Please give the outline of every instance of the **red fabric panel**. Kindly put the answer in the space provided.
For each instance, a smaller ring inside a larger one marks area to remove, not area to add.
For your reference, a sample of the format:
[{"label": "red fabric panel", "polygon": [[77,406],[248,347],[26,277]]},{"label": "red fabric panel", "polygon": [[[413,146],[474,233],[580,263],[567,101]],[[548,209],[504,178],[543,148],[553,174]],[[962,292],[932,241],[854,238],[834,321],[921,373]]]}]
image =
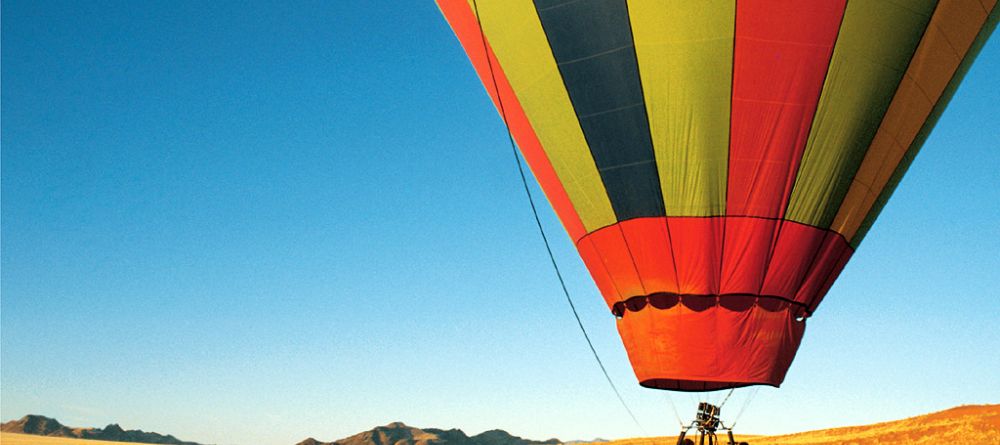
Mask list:
[{"label": "red fabric panel", "polygon": [[621,301],[625,298],[618,291],[612,278],[603,262],[600,251],[598,251],[589,237],[585,237],[577,243],[577,248],[581,257],[588,269],[599,290],[610,308],[616,302]]},{"label": "red fabric panel", "polygon": [[736,9],[731,135],[727,197],[727,214],[776,218],[782,216],[807,139],[845,6],[845,0],[805,2],[799,0],[761,1],[740,1]]},{"label": "red fabric panel", "polygon": [[827,232],[810,226],[790,221],[784,221],[774,248],[761,293],[765,295],[777,295],[789,298],[793,298],[797,293],[799,284],[803,282],[804,277],[813,261],[816,252],[820,249]]},{"label": "red fabric panel", "polygon": [[719,294],[719,277],[720,279],[723,217],[669,217],[668,222],[678,274],[680,294]]},{"label": "red fabric panel", "polygon": [[817,293],[828,290],[833,280],[846,263],[852,251],[845,239],[840,234],[791,221],[783,221],[784,225],[777,240],[761,293],[763,295],[778,295],[803,303],[809,303],[823,297]]},{"label": "red fabric panel", "polygon": [[830,273],[826,278],[826,282],[814,293],[810,296],[804,296],[809,312],[812,313],[820,303],[833,286],[834,283],[843,271],[854,252],[853,248],[847,247],[841,254]]},{"label": "red fabric panel", "polygon": [[813,269],[805,281],[800,287],[799,292],[796,297],[796,301],[801,301],[807,304],[810,312],[815,309],[832,285],[843,269],[853,253],[847,242],[839,235],[831,233],[828,237],[823,249],[817,257]]},{"label": "red fabric panel", "polygon": [[721,282],[721,293],[738,293],[755,294],[760,290],[769,251],[776,233],[777,221],[758,218],[731,218],[726,218],[725,225],[724,255]]},{"label": "red fabric panel", "polygon": [[[621,228],[620,223],[606,227],[587,235],[584,239],[590,241],[595,251],[598,262],[610,277],[620,298],[614,298],[610,295],[604,294],[606,301],[611,305],[618,301],[634,296],[647,294],[644,288]],[[593,274],[594,269],[590,268]]]},{"label": "red fabric panel", "polygon": [[[584,226],[539,141],[500,65],[487,42],[485,55],[482,35],[474,13],[467,0],[437,0],[438,6],[455,33],[489,94],[499,110],[500,104],[497,94],[497,89],[506,115],[506,123],[528,165],[571,238],[575,241],[587,234]],[[494,89],[493,77],[498,88]]]},{"label": "red fabric panel", "polygon": [[647,294],[662,292],[680,293],[676,276],[666,224],[662,218],[639,218],[619,223],[622,229]]},{"label": "red fabric panel", "polygon": [[[662,292],[684,295],[725,295],[736,294],[774,296],[804,303],[815,300],[820,293],[825,293],[853,252],[842,236],[829,231],[786,220],[774,247],[766,277],[762,271],[767,262],[772,233],[771,221],[747,217],[658,217],[633,219],[600,229],[582,238],[577,244],[580,254],[609,305],[632,297]],[[726,227],[725,255],[720,259],[722,226]]]}]

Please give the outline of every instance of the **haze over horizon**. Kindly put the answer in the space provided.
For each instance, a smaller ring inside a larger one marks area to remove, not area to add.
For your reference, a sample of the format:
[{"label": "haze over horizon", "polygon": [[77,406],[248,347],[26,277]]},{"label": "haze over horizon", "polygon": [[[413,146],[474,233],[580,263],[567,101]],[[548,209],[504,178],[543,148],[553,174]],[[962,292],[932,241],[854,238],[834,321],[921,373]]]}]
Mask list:
[{"label": "haze over horizon", "polygon": [[[37,412],[80,427],[116,423],[206,443],[292,444],[309,435],[332,440],[395,421],[422,427],[459,428],[471,434],[497,428],[525,438],[591,439],[675,434],[676,423],[665,393],[638,388],[606,306],[550,208],[539,201],[544,223],[580,313],[611,375],[646,430],[638,431],[608,388],[569,312],[535,229],[502,124],[457,41],[432,1],[352,7],[349,3],[307,2],[291,7],[279,2],[205,4],[186,0],[157,4],[3,1],[2,108],[2,217],[0,373],[3,421]],[[776,434],[901,418],[961,405],[1000,402],[999,355],[1000,271],[1000,164],[997,75],[1000,71],[1000,38],[994,32],[880,219],[817,311],[782,389],[762,388],[737,427],[743,433]],[[671,396],[684,418],[694,413],[693,395]]]}]

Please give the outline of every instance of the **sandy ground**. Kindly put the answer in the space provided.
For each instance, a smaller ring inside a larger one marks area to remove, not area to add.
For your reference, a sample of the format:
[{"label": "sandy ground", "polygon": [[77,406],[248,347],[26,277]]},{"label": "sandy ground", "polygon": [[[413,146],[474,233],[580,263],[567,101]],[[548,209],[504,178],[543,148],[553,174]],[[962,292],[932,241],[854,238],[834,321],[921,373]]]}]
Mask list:
[{"label": "sandy ground", "polygon": [[135,445],[137,444],[131,443],[91,440],[70,438],[54,437],[49,437],[34,435],[11,433],[4,432],[0,434],[0,444],[7,445],[107,445],[111,444],[124,445]]}]

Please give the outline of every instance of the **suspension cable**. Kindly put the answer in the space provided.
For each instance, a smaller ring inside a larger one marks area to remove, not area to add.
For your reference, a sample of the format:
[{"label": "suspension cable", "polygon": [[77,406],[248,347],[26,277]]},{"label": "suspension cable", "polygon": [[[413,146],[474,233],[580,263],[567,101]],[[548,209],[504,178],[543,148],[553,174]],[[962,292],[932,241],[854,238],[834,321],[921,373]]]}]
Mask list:
[{"label": "suspension cable", "polygon": [[645,431],[615,385],[594,346],[584,326],[574,303],[571,297],[556,261],[546,234],[540,219],[526,176],[511,130],[507,122],[507,118],[489,52],[476,0],[473,0],[473,7],[477,22],[480,30],[484,54],[486,58],[499,110],[506,129],[508,138],[518,169],[523,187],[529,201],[533,216],[547,252],[554,271],[577,324],[606,380],[628,415],[643,434],[647,435]]},{"label": "suspension cable", "polygon": [[722,401],[718,406],[719,409],[722,410],[721,409],[729,399],[735,389],[736,388],[731,388],[725,397]]},{"label": "suspension cable", "polygon": [[669,391],[664,391],[666,397],[669,403],[671,409],[678,423],[682,429],[686,426],[680,416],[678,410],[677,410],[671,395]]},{"label": "suspension cable", "polygon": [[734,428],[750,404],[758,392],[760,388],[759,386],[755,386],[745,400],[741,408],[738,412],[731,425],[730,424],[730,429]]}]

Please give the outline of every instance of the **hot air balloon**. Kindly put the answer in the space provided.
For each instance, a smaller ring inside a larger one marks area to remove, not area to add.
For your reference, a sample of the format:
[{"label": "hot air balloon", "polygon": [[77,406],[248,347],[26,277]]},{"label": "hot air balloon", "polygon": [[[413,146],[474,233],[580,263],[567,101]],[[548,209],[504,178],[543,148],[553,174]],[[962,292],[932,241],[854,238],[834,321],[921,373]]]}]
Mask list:
[{"label": "hot air balloon", "polygon": [[640,386],[667,390],[706,391],[755,385],[780,386],[799,347],[807,322],[872,225],[929,134],[1000,15],[995,0],[823,0],[726,0],[682,1],[650,0],[440,0],[436,1],[502,115],[518,147],[570,237],[611,311]]}]

